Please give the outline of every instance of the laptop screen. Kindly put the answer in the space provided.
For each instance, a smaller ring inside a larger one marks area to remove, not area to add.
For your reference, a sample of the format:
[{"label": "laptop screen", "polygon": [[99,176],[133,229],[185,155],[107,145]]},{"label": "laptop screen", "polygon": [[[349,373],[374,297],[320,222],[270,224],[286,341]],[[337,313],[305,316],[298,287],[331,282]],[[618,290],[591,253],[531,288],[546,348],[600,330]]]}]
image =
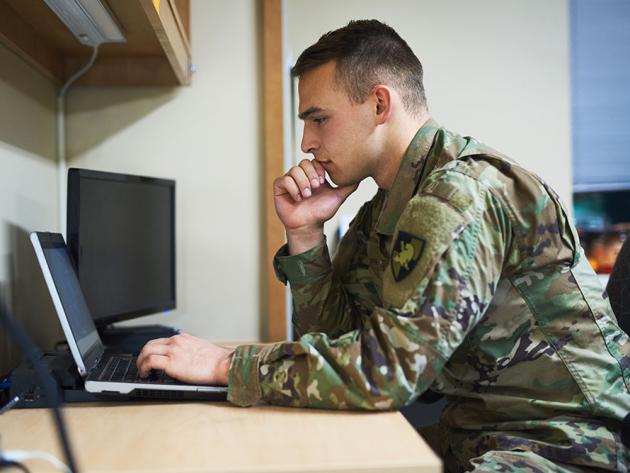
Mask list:
[{"label": "laptop screen", "polygon": [[[67,338],[69,329],[83,361],[89,366],[88,357],[93,354],[94,349],[102,346],[80,286],[66,246],[62,236],[58,234],[37,232],[36,238],[41,246],[46,266],[49,272],[63,310],[62,314],[57,307],[59,318]],[[49,287],[51,281],[46,280],[54,301],[53,288]],[[42,266],[44,274],[46,279],[46,272]],[[71,339],[67,342],[72,345]]]}]

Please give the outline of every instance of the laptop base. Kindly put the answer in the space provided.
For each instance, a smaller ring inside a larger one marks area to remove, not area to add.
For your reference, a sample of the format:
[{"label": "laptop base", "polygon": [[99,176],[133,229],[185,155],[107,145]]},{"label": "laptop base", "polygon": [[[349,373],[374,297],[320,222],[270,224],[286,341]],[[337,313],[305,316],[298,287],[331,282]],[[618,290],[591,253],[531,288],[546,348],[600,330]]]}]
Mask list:
[{"label": "laptop base", "polygon": [[[113,400],[134,402],[156,400],[197,401],[201,400],[210,402],[215,401],[221,402],[227,399],[226,393],[216,393],[176,392],[144,390],[137,390],[126,396],[116,393],[92,393],[85,391],[83,380],[79,374],[73,359],[69,351],[58,351],[44,354],[42,359],[60,388],[61,399],[63,403],[73,403],[96,402]],[[10,399],[19,395],[20,401],[13,408],[38,408],[49,407],[47,396],[35,371],[28,362],[24,361],[11,373]]]}]

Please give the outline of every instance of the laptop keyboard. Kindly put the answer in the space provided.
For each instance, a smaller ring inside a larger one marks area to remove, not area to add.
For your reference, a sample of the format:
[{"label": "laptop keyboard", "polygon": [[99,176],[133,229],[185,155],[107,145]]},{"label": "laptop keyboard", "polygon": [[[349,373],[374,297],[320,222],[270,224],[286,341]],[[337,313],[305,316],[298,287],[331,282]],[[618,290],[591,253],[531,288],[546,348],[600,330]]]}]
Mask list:
[{"label": "laptop keyboard", "polygon": [[184,384],[167,375],[163,371],[153,370],[152,369],[148,377],[144,378],[139,377],[136,364],[137,358],[133,356],[118,356],[114,355],[105,360],[105,365],[97,379],[100,381],[123,382],[135,383],[168,384]]}]

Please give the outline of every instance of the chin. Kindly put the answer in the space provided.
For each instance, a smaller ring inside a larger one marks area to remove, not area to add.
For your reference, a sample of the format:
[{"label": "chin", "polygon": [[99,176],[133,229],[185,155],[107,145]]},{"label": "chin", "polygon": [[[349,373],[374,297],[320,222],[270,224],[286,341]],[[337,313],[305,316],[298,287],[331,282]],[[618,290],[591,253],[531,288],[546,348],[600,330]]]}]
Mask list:
[{"label": "chin", "polygon": [[356,184],[360,183],[363,179],[357,179],[356,177],[344,176],[333,176],[329,174],[329,179],[337,186],[347,186]]},{"label": "chin", "polygon": [[328,178],[329,178],[331,182],[337,186],[343,186],[347,185],[346,180],[341,176],[328,173]]}]

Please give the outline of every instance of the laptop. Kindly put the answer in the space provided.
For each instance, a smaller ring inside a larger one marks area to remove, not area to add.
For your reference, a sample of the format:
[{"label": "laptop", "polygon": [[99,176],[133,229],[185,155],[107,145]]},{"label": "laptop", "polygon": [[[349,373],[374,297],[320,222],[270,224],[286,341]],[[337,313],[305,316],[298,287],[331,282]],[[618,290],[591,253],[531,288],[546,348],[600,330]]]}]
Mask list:
[{"label": "laptop", "polygon": [[140,378],[137,373],[136,358],[133,354],[110,351],[103,344],[94,324],[83,294],[65,242],[62,235],[57,233],[32,232],[30,238],[71,353],[87,392],[104,397],[139,398],[225,400],[227,396],[227,387],[187,384],[176,380],[159,371],[152,371],[148,378]]}]

